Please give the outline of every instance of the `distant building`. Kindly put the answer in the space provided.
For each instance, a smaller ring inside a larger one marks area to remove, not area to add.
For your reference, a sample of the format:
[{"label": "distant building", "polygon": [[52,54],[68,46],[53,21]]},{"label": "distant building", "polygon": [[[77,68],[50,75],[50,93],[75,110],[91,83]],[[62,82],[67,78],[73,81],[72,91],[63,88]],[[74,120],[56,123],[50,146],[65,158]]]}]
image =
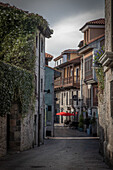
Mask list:
[{"label": "distant building", "polygon": [[54,87],[54,80],[55,78],[60,76],[60,72],[48,66],[45,66],[45,136],[54,136],[54,121],[55,111],[54,113],[55,109],[55,102]]},{"label": "distant building", "polygon": [[105,25],[105,19],[101,18],[102,19],[99,19],[87,22],[80,30],[84,35],[84,40],[83,40],[79,43],[79,47],[78,54],[82,56],[81,61],[81,83],[80,87],[81,97],[81,113],[83,113],[84,117],[84,118],[91,117],[89,118],[95,117],[98,121],[98,95],[97,97],[98,91],[98,86],[95,69],[94,59],[95,54],[97,50],[101,48],[104,44],[105,38],[104,39]]},{"label": "distant building", "polygon": [[[79,109],[79,102],[73,100],[73,99],[75,96],[78,100],[80,97],[80,58],[82,58],[78,55],[77,50],[71,49],[69,49],[62,52],[61,55],[54,59],[55,63],[55,69],[59,70],[61,72],[61,76],[60,77],[55,79],[54,84],[54,88],[56,97],[55,114],[62,111],[66,112],[77,113],[75,117],[71,117],[71,120],[75,120],[78,121]],[[62,123],[68,118],[60,116],[56,116],[55,118],[55,122],[58,123]]]}]

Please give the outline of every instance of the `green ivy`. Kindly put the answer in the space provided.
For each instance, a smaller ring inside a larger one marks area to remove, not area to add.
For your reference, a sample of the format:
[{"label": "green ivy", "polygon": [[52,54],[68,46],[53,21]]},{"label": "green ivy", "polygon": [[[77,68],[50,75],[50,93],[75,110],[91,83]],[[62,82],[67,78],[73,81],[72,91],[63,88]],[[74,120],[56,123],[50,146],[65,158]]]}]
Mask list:
[{"label": "green ivy", "polygon": [[10,113],[10,109],[13,102],[17,102],[20,103],[20,113],[22,114],[26,114],[28,110],[29,106],[30,103],[33,96],[33,76],[29,71],[21,69],[17,67],[13,66],[9,64],[4,63],[0,61],[0,115],[5,115],[6,113]]},{"label": "green ivy", "polygon": [[[52,33],[52,29],[51,31],[48,26],[48,22],[40,16],[38,14],[28,13],[18,9],[16,7],[4,6],[0,6],[0,60],[1,60],[7,63],[13,64],[22,68],[32,71],[34,70],[35,62],[36,55],[35,57],[34,53],[35,55],[35,39],[37,31],[37,28],[39,28],[43,34],[47,37]],[[48,32],[49,30],[50,34],[48,36]]]},{"label": "green ivy", "polygon": [[20,106],[20,112],[23,115],[28,112],[29,106],[35,100],[34,93],[34,87],[33,82],[34,78],[36,55],[36,40],[37,28],[39,29],[44,36],[49,38],[53,31],[49,29],[48,22],[42,17],[37,14],[29,13],[19,9],[15,7],[11,7],[10,5],[0,3],[0,115],[4,115],[8,113],[10,113],[10,109],[13,102],[17,102]]}]

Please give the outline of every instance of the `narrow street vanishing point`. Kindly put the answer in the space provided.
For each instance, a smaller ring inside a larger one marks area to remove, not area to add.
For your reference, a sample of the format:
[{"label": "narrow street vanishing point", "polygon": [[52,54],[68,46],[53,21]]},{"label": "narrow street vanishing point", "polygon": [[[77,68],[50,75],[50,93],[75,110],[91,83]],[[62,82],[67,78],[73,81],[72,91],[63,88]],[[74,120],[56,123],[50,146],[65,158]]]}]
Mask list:
[{"label": "narrow street vanishing point", "polygon": [[67,127],[56,127],[58,126],[54,127],[54,131],[55,137],[51,138],[49,138],[49,137],[45,139],[44,144],[39,147],[36,147],[33,149],[22,152],[14,153],[10,153],[6,156],[1,158],[0,161],[0,170],[31,170],[35,169],[40,170],[106,170],[110,169],[105,163],[102,156],[99,153],[99,142],[98,138],[89,136],[85,133],[83,132],[79,132],[79,131],[75,129],[71,129]]}]

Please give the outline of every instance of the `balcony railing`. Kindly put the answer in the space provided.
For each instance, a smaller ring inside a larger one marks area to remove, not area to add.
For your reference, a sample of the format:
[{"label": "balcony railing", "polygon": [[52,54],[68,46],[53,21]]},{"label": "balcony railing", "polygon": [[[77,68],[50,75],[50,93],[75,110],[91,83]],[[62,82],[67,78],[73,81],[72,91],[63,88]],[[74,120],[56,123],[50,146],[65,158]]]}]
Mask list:
[{"label": "balcony railing", "polygon": [[63,85],[66,85],[74,83],[73,82],[73,77],[71,76],[72,77],[64,78],[63,81]]},{"label": "balcony railing", "polygon": [[80,77],[76,76],[72,77],[74,76],[69,76],[71,77],[61,79],[60,77],[60,79],[56,79],[54,82],[54,88],[67,87],[72,86],[76,86],[78,89],[80,86]]},{"label": "balcony railing", "polygon": [[57,79],[55,80],[54,81],[54,87],[57,88],[62,86],[62,82],[61,79]]}]

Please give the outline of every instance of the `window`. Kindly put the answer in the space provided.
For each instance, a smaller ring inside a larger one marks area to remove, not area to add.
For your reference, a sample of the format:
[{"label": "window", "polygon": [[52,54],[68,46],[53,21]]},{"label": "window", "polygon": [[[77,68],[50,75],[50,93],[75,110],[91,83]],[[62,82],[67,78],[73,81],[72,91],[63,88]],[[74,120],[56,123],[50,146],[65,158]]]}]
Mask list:
[{"label": "window", "polygon": [[70,54],[67,55],[67,59],[69,62],[70,58]]},{"label": "window", "polygon": [[43,45],[43,39],[41,37],[41,51],[43,54],[43,47],[44,43]]},{"label": "window", "polygon": [[67,91],[66,101],[66,105],[68,105],[68,93]]},{"label": "window", "polygon": [[37,76],[35,74],[35,95],[37,95]]},{"label": "window", "polygon": [[60,59],[60,63],[61,65],[61,61]]},{"label": "window", "polygon": [[62,103],[61,103],[63,106],[63,92],[62,95]]},{"label": "window", "polygon": [[38,48],[38,36],[36,36],[36,48]]},{"label": "window", "polygon": [[52,111],[52,109],[51,105],[48,105],[48,111]]},{"label": "window", "polygon": [[79,68],[76,68],[76,82],[78,82],[79,78]]},{"label": "window", "polygon": [[92,78],[92,56],[91,56],[87,58],[85,60],[85,79]]},{"label": "window", "polygon": [[72,100],[73,98],[73,90],[72,92]]},{"label": "window", "polygon": [[58,65],[58,60],[57,62],[57,67]]},{"label": "window", "polygon": [[63,55],[63,63],[66,62],[67,62],[67,55]]},{"label": "window", "polygon": [[43,79],[41,79],[41,93],[43,90]]},{"label": "window", "polygon": [[[77,99],[78,99],[78,91],[76,91]],[[76,105],[78,105],[78,100],[76,101]]]},{"label": "window", "polygon": [[74,75],[73,74],[73,68],[71,68],[70,71],[70,76]]},{"label": "window", "polygon": [[93,106],[98,106],[98,86],[94,85],[93,88]]}]

